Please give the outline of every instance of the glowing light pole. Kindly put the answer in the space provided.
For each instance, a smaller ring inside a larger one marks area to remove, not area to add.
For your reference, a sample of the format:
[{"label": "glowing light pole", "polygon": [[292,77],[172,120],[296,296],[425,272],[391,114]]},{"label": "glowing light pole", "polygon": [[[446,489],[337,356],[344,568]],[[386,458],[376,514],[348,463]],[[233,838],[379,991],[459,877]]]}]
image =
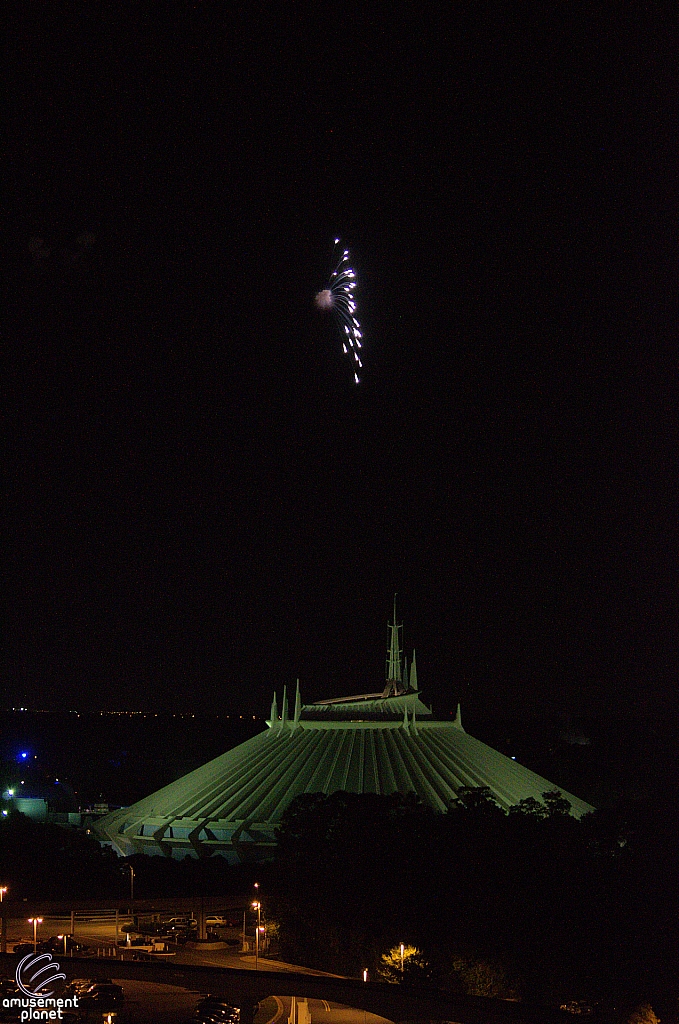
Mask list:
[{"label": "glowing light pole", "polygon": [[68,955],[67,954],[67,935],[65,934],[60,934],[56,936],[59,939],[63,939],[64,947],[64,956]]},{"label": "glowing light pole", "polygon": [[255,971],[258,971],[259,948],[261,924],[261,902],[258,900],[251,903],[252,909],[257,911],[256,945]]},{"label": "glowing light pole", "polygon": [[404,944],[402,941],[400,944],[400,962],[401,978],[401,982],[403,982],[404,970]]},{"label": "glowing light pole", "polygon": [[[0,951],[5,954],[7,950],[7,920],[3,911],[0,922]],[[0,886],[0,904],[2,904],[4,894],[8,891],[8,886]],[[5,810],[2,814],[6,814]]]},{"label": "glowing light pole", "polygon": [[38,952],[37,951],[37,930],[38,924],[42,923],[43,919],[39,917],[28,919],[28,923],[31,923],[33,926],[33,935],[34,953]]}]

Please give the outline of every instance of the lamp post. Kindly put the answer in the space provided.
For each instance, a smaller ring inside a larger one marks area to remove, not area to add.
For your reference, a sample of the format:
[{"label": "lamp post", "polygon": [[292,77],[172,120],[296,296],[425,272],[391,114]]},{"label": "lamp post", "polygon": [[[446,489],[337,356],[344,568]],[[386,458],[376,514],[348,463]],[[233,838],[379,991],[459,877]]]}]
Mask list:
[{"label": "lamp post", "polygon": [[64,956],[68,955],[67,954],[67,934],[61,934],[57,935],[58,940],[59,939],[63,939],[64,947]]},{"label": "lamp post", "polygon": [[32,923],[33,927],[33,935],[34,953],[38,952],[37,951],[37,928],[39,923],[42,923],[43,919],[38,917],[28,919],[28,923]]},{"label": "lamp post", "polygon": [[130,900],[132,905],[134,902],[134,881],[135,873],[133,868],[131,864],[126,865],[128,866],[130,873]]},{"label": "lamp post", "polygon": [[[0,951],[5,954],[7,950],[7,921],[4,910],[0,916]],[[8,886],[0,886],[0,906],[2,903],[4,894],[8,891]]]},{"label": "lamp post", "polygon": [[400,964],[401,978],[401,982],[403,982],[404,970],[404,944],[402,941],[400,944]]},{"label": "lamp post", "polygon": [[257,898],[252,904],[252,908],[257,911],[256,943],[255,970],[258,970],[259,948],[261,925],[261,901],[259,893],[260,884],[255,881],[254,886]]},{"label": "lamp post", "polygon": [[256,947],[255,970],[258,971],[259,948],[261,921],[261,902],[258,900],[251,903],[252,909],[257,911],[256,943]]}]

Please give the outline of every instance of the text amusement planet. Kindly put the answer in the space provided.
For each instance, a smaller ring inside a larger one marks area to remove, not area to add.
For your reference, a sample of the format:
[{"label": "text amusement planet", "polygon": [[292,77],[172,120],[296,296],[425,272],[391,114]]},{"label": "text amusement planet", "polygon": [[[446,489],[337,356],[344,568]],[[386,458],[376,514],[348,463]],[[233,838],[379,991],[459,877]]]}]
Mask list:
[{"label": "text amusement planet", "polygon": [[15,974],[17,986],[23,995],[19,997],[5,997],[2,1001],[3,1008],[15,1007],[20,1009],[20,1022],[63,1019],[63,1010],[77,1008],[78,1002],[76,997],[55,997],[53,985],[56,981],[65,980],[65,975],[49,953],[39,955],[31,954],[23,958],[18,964]]}]

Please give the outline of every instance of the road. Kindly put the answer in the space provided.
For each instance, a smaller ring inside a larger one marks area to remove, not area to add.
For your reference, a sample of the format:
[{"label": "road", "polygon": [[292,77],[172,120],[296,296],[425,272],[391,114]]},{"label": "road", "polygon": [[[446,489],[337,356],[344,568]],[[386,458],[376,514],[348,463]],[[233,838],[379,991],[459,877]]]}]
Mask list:
[{"label": "road", "polygon": [[[341,1006],[335,1003],[329,1003],[324,1000],[309,1000],[312,1024],[391,1024],[386,1019],[362,1010]],[[286,1020],[290,1001],[288,999],[286,1011]]]},{"label": "road", "polygon": [[[125,1000],[124,1009],[120,1015],[120,1024],[187,1024],[192,1021],[194,1009],[201,994],[170,986],[126,980],[124,984]],[[311,1024],[391,1024],[383,1018],[360,1010],[344,1007],[322,1000],[310,1000]],[[291,1000],[287,998],[272,997],[264,1002],[255,1018],[254,1024],[287,1024]]]}]

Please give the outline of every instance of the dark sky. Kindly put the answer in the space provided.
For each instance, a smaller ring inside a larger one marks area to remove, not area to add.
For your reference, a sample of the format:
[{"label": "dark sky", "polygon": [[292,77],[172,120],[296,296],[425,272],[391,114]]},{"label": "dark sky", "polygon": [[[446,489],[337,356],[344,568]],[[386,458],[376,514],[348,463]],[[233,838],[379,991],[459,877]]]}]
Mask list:
[{"label": "dark sky", "polygon": [[[660,5],[509,3],[329,6],[306,17],[303,5],[208,5],[27,5],[12,25],[5,62],[12,99],[4,180],[5,264],[11,270],[3,380],[3,669],[0,702],[43,707],[267,710],[273,689],[300,677],[305,698],[322,698],[381,686],[392,596],[397,590],[407,649],[416,646],[423,694],[442,712],[459,700],[475,713],[623,712],[657,716],[673,711],[677,671],[677,153],[676,26]],[[334,324],[314,309],[312,296],[325,285],[337,234],[352,251],[365,339],[363,382],[353,387]]]}]

